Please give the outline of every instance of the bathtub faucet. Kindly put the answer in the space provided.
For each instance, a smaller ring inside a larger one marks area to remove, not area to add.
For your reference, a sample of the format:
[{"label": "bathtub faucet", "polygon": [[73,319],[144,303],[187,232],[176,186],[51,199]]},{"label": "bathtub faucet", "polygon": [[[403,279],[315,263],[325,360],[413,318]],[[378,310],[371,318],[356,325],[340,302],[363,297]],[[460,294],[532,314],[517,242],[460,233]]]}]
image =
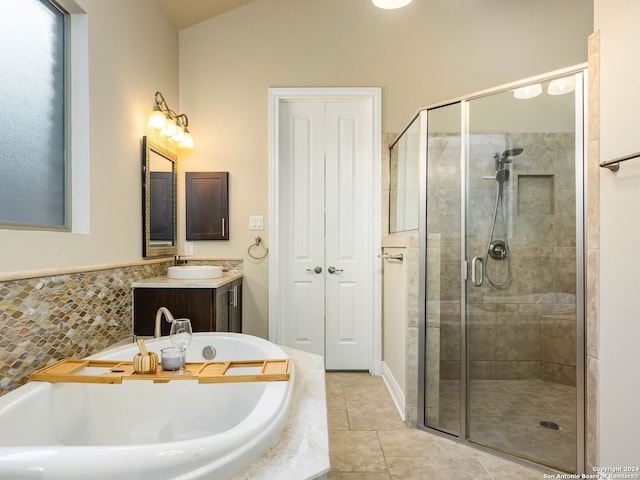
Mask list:
[{"label": "bathtub faucet", "polygon": [[156,315],[155,323],[154,338],[157,338],[161,336],[161,329],[160,324],[163,313],[168,323],[173,322],[174,318],[169,309],[163,306],[158,309]]}]

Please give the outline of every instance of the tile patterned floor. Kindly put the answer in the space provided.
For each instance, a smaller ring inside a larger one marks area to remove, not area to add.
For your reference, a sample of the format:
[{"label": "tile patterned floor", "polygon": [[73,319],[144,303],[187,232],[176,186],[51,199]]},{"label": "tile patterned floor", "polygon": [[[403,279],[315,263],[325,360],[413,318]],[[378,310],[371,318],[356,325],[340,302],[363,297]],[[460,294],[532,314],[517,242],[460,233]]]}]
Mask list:
[{"label": "tile patterned floor", "polygon": [[420,430],[406,428],[399,415],[381,378],[362,373],[337,373],[327,372],[326,386],[329,434],[329,446],[332,469],[329,480],[471,480],[540,480],[544,477],[542,472],[516,464],[481,451]]}]

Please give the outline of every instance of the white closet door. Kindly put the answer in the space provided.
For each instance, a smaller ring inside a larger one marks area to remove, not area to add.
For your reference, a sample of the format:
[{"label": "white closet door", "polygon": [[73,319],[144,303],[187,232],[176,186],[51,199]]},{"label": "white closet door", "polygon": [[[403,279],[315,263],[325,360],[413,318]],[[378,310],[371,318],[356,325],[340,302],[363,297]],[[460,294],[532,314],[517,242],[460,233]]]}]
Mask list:
[{"label": "white closet door", "polygon": [[324,356],[325,338],[324,247],[324,102],[282,102],[280,109],[280,156],[282,163],[280,192],[282,196],[280,218],[280,248],[283,253],[281,265],[282,293],[278,299],[283,315],[282,337],[284,345]]},{"label": "white closet door", "polygon": [[371,236],[374,206],[373,126],[371,102],[366,100],[319,101],[297,100],[281,102],[278,128],[279,176],[278,246],[279,256],[278,311],[279,339],[286,346],[324,355],[326,368],[333,370],[369,370],[372,360],[373,305],[375,244]]},{"label": "white closet door", "polygon": [[373,265],[372,240],[369,235],[373,209],[372,202],[373,162],[372,147],[371,110],[369,101],[328,103],[325,108],[326,168],[325,192],[326,216],[325,234],[326,238],[326,368],[367,370],[370,366],[372,321]]}]

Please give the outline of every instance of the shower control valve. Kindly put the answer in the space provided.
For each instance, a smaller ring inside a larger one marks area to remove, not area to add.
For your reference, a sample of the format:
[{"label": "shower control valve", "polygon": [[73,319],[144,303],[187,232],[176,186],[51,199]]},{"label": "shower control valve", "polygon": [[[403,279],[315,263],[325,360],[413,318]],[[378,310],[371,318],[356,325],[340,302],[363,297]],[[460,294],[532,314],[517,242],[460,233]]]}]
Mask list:
[{"label": "shower control valve", "polygon": [[490,257],[496,260],[503,260],[507,258],[508,254],[508,249],[505,241],[499,240],[495,240],[490,243],[488,252]]}]

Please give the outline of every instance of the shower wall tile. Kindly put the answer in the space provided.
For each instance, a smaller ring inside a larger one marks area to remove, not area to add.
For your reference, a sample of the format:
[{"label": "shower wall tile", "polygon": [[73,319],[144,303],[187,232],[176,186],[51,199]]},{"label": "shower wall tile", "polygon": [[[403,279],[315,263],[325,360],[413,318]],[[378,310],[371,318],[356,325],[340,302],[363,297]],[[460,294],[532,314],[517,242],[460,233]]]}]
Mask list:
[{"label": "shower wall tile", "polygon": [[571,247],[569,248],[556,248],[554,258],[555,262],[554,267],[553,291],[557,293],[571,294],[576,295],[576,252],[575,248]]},{"label": "shower wall tile", "polygon": [[460,146],[460,136],[444,134],[441,137],[430,137],[428,146],[429,152],[428,167],[428,178],[439,178],[438,189],[451,190],[460,192],[460,166],[459,162],[452,162],[447,160],[453,158],[459,158]]},{"label": "shower wall tile", "polygon": [[573,135],[571,134],[565,134],[570,136],[565,140],[566,144],[561,151],[556,148],[556,159],[554,172],[556,187],[561,190],[575,190],[575,151]]},{"label": "shower wall tile", "polygon": [[[523,217],[519,216],[513,218],[513,235],[509,240],[512,245],[528,248],[532,246],[547,247],[554,244],[549,241],[555,237],[556,222],[554,216],[537,216]],[[487,230],[487,239],[488,237],[488,228],[485,224],[485,230]]]},{"label": "shower wall tile", "polygon": [[515,169],[517,169],[518,173],[533,174],[551,174],[554,172],[555,150],[555,146],[557,142],[557,135],[544,133],[513,133],[508,136],[512,145],[524,148],[523,153],[513,159]]},{"label": "shower wall tile", "polygon": [[541,380],[574,387],[576,386],[576,381],[577,377],[576,372],[576,367],[574,366],[563,365],[555,363],[541,362]]},{"label": "shower wall tile", "polygon": [[471,314],[469,317],[470,322],[469,329],[469,357],[471,361],[492,361],[496,359],[496,340],[497,330],[495,322],[495,315],[480,316],[477,314]]},{"label": "shower wall tile", "polygon": [[434,192],[433,199],[436,203],[436,207],[439,215],[449,216],[452,215],[460,219],[460,190],[440,189]]},{"label": "shower wall tile", "polygon": [[[477,361],[481,362],[473,368],[481,368],[482,362],[493,362],[496,358],[496,329],[497,305],[492,303],[485,304],[471,304],[467,306],[468,326],[469,360],[473,363]],[[491,367],[492,373],[495,369]]]},{"label": "shower wall tile", "polygon": [[517,256],[514,254],[511,259],[511,263],[512,279],[508,291],[500,292],[502,296],[512,297],[536,295],[539,302],[551,303],[554,298],[548,294],[553,292],[554,272],[554,261],[553,257],[539,256],[535,257],[521,256]]},{"label": "shower wall tile", "polygon": [[470,369],[469,376],[471,380],[496,380],[496,361],[490,361],[470,360]]},{"label": "shower wall tile", "polygon": [[469,195],[470,212],[469,213],[469,229],[468,234],[473,235],[484,235],[487,230],[487,225],[491,226],[496,196],[494,183],[492,190],[472,190]]},{"label": "shower wall tile", "polygon": [[408,426],[415,427],[417,423],[418,393],[418,381],[419,345],[419,328],[416,326],[407,328],[407,361],[406,374],[407,382],[405,398],[405,421]]},{"label": "shower wall tile", "polygon": [[598,428],[598,389],[599,385],[598,370],[598,359],[587,355],[586,370],[586,421],[586,462],[588,467],[587,471],[593,471],[593,467],[599,465],[598,437],[599,433]]},{"label": "shower wall tile", "polygon": [[407,267],[406,271],[407,277],[407,325],[409,328],[418,327],[419,321],[419,290],[420,284],[419,280],[420,252],[417,246],[418,242],[418,235],[416,231],[415,236],[415,241],[416,247],[407,247],[405,253],[406,257],[405,260]]},{"label": "shower wall tile", "polygon": [[461,364],[459,360],[441,360],[440,365],[440,380],[460,380],[460,372]]},{"label": "shower wall tile", "polygon": [[544,362],[575,367],[576,363],[576,336],[575,313],[566,315],[571,318],[570,320],[556,319],[546,319],[542,321],[541,328],[542,341],[541,342],[541,358]]},{"label": "shower wall tile", "polygon": [[498,324],[496,328],[496,359],[510,361],[519,360],[540,361],[540,325],[538,320],[519,322],[515,325],[511,319],[511,324]]},{"label": "shower wall tile", "polygon": [[[562,210],[557,214],[554,244],[558,247],[576,247],[576,222],[572,212],[566,210]],[[566,205],[575,205],[575,192],[572,191],[567,197],[572,197],[563,204]],[[560,195],[562,196],[566,193],[561,190]]]},{"label": "shower wall tile", "polygon": [[599,309],[599,287],[597,275],[594,273],[598,271],[599,263],[599,249],[589,249],[587,252],[587,284],[586,288],[587,292],[586,313],[586,353],[594,359],[598,359],[599,337],[598,315]]},{"label": "shower wall tile", "polygon": [[[588,38],[588,133],[588,137],[589,141],[594,141],[600,139],[600,67],[600,32],[599,30],[592,33]],[[592,158],[590,162],[595,164],[599,163],[599,159]]]},{"label": "shower wall tile", "polygon": [[460,348],[460,323],[459,316],[455,316],[443,314],[442,313],[440,321],[440,357],[441,361],[452,360],[459,360],[461,355]]},{"label": "shower wall tile", "polygon": [[555,214],[555,200],[554,175],[530,175],[521,174],[517,176],[517,216],[549,216]]},{"label": "shower wall tile", "polygon": [[591,140],[588,144],[588,164],[586,167],[586,176],[587,182],[586,186],[587,192],[587,204],[586,208],[587,214],[587,219],[585,227],[586,231],[586,241],[587,249],[599,249],[600,230],[599,213],[600,204],[599,183],[600,168],[598,164],[600,160],[600,149],[599,140]]},{"label": "shower wall tile", "polygon": [[535,380],[540,378],[540,361],[501,361],[496,363],[496,379],[501,380]]},{"label": "shower wall tile", "polygon": [[598,366],[599,308],[599,243],[600,231],[599,202],[600,152],[600,32],[596,31],[589,36],[588,41],[588,153],[585,166],[587,182],[587,216],[585,228],[586,232],[587,259],[586,272],[587,281],[586,316],[587,357],[586,362],[586,389],[587,394],[586,417],[586,471],[593,471],[593,467],[600,464],[598,447],[599,437],[598,424],[599,420],[597,399],[599,387]]},{"label": "shower wall tile", "polygon": [[449,261],[442,261],[441,266],[441,278],[440,282],[441,288],[441,301],[458,301],[460,297],[460,263],[459,259],[453,262]]}]

